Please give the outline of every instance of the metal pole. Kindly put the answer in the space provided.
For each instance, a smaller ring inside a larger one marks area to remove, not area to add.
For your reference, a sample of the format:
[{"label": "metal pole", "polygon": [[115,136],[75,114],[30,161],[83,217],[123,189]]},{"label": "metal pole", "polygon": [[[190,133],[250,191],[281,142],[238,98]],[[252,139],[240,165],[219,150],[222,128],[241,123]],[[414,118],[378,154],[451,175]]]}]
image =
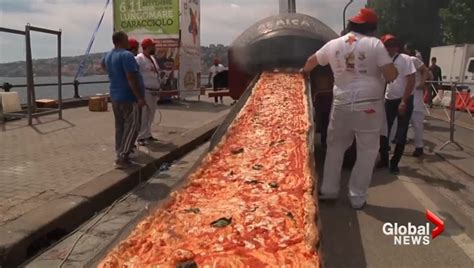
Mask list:
[{"label": "metal pole", "polygon": [[74,98],[81,98],[79,94],[79,84],[80,84],[78,80],[74,80],[73,84],[74,88]]},{"label": "metal pole", "polygon": [[296,5],[295,0],[289,0],[289,13],[296,13]]},{"label": "metal pole", "polygon": [[343,30],[345,33],[346,29],[346,12],[348,7],[352,4],[354,0],[350,0],[346,5],[343,11]]},{"label": "metal pole", "polygon": [[456,107],[455,108],[456,100],[455,102],[456,94],[456,89],[457,91],[456,83],[453,83],[451,89],[451,96],[450,125],[450,140],[446,142],[441,146],[440,150],[443,150],[447,145],[451,144],[451,143],[455,145],[462,151],[464,150],[462,146],[454,140],[455,123],[455,119]]},{"label": "metal pole", "polygon": [[33,106],[34,98],[33,94],[34,88],[33,69],[32,56],[31,47],[30,26],[28,23],[25,27],[25,31],[26,53],[26,64],[27,86],[27,90],[28,112],[28,125],[32,126],[32,120]]},{"label": "metal pole", "polygon": [[5,123],[5,119],[3,111],[2,95],[0,93],[0,123]]},{"label": "metal pole", "polygon": [[58,60],[58,103],[59,115],[59,119],[62,119],[62,63],[61,42],[62,34],[61,30],[60,30],[57,36],[57,40]]}]

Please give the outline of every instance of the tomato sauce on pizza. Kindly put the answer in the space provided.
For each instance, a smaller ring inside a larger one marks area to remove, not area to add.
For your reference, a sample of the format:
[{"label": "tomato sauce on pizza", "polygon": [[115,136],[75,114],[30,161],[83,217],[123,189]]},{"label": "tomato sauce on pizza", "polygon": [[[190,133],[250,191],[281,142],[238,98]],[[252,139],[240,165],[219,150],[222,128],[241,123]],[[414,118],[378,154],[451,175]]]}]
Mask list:
[{"label": "tomato sauce on pizza", "polygon": [[263,73],[255,86],[251,95],[222,140],[204,159],[200,166],[188,178],[187,184],[179,191],[172,193],[168,204],[150,215],[137,225],[129,237],[112,250],[100,264],[100,268],[117,267],[312,267],[319,267],[320,259],[315,247],[318,241],[318,233],[315,223],[316,208],[312,194],[314,182],[310,168],[310,149],[307,142],[310,129],[308,101],[305,94],[304,78],[299,74],[277,73]]}]

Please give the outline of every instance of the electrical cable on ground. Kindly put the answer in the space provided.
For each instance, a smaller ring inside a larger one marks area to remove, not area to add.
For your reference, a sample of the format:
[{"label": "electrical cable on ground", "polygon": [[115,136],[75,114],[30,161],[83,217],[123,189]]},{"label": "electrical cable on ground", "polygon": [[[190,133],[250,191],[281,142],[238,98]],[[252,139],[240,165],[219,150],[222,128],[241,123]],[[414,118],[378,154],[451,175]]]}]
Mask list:
[{"label": "electrical cable on ground", "polygon": [[[70,249],[66,255],[58,266],[58,268],[62,268],[67,261],[70,256],[81,239],[107,215],[115,206],[124,201],[128,198],[135,192],[146,184],[146,181],[142,181],[142,176],[141,169],[139,169],[139,185],[133,190],[119,199],[115,201],[104,211],[102,215],[97,218],[93,224],[92,224],[77,237]],[[157,109],[159,116],[159,121],[155,124],[158,128],[162,121],[162,115],[161,110]],[[162,169],[162,167],[157,167],[155,162],[152,163],[156,171],[154,172],[160,172]],[[151,154],[150,148],[144,146],[147,150],[147,154]],[[74,234],[78,232],[77,230],[69,235],[69,237]],[[165,166],[169,168],[168,164]],[[137,148],[141,148],[138,145]]]},{"label": "electrical cable on ground", "polygon": [[[67,261],[81,239],[107,215],[108,215],[115,206],[121,203],[127,199],[133,194],[140,189],[147,185],[147,181],[143,181],[142,176],[141,169],[139,169],[139,185],[133,190],[119,199],[113,202],[95,221],[80,234],[76,239],[69,250],[66,255],[58,266],[58,268],[62,268]],[[157,167],[154,161],[152,164],[156,170],[155,173],[160,171],[162,169]],[[78,229],[70,234],[68,237],[70,237],[80,231]]]}]

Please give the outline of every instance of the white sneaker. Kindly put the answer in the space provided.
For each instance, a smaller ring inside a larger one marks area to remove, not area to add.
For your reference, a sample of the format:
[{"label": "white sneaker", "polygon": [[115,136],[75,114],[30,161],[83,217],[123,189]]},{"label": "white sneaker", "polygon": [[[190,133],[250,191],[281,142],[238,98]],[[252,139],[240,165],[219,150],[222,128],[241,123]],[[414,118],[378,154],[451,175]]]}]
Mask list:
[{"label": "white sneaker", "polygon": [[364,208],[366,204],[366,197],[354,196],[350,197],[349,198],[350,202],[353,209],[358,210],[360,210]]},{"label": "white sneaker", "polygon": [[366,206],[366,202],[365,201],[361,204],[353,204],[351,203],[352,208],[356,210],[361,210]]}]

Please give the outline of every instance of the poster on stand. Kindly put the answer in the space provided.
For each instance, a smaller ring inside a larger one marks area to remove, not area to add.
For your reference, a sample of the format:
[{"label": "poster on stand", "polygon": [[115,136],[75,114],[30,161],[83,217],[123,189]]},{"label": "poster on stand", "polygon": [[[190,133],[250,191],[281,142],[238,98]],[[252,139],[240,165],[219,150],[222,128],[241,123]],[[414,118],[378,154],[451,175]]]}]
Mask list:
[{"label": "poster on stand", "polygon": [[201,66],[200,27],[200,0],[181,0],[181,45],[179,53],[180,65],[179,85],[180,97],[186,98],[200,95],[201,79]]},{"label": "poster on stand", "polygon": [[180,27],[179,22],[179,8],[180,0],[113,0],[113,7],[114,31],[124,31],[131,37],[135,38],[140,41],[145,38],[164,39],[174,38],[178,40]]},{"label": "poster on stand", "polygon": [[155,57],[159,66],[160,79],[165,82],[162,90],[167,91],[174,91],[178,90],[178,78],[180,62],[179,45],[179,39],[155,39],[157,49],[156,47]]},{"label": "poster on stand", "polygon": [[114,0],[114,17],[114,31],[124,31],[130,36],[128,37],[137,39],[141,43],[142,39],[149,38],[153,39],[156,44],[156,51],[154,56],[156,59],[160,69],[159,74],[160,78],[165,81],[162,90],[173,91],[178,90],[179,56],[180,58],[179,48],[180,44],[179,40],[180,32],[180,0]]}]

